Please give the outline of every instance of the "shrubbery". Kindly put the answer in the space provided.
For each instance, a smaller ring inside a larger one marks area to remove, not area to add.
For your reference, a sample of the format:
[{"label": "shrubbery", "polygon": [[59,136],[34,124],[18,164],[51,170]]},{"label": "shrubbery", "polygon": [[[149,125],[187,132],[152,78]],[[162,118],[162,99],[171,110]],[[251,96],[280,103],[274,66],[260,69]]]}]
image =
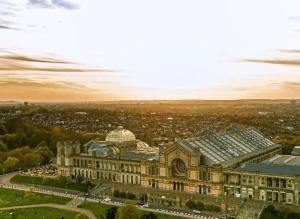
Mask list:
[{"label": "shrubbery", "polygon": [[120,192],[119,190],[115,190],[113,193],[113,196],[116,197],[128,199],[132,199],[130,200],[136,199],[136,195],[132,193],[130,193]]},{"label": "shrubbery", "polygon": [[190,209],[201,210],[199,211],[203,210],[208,211],[219,212],[221,211],[220,207],[216,205],[210,204],[205,205],[205,204],[199,201],[196,201],[190,200],[186,202],[186,206]]}]

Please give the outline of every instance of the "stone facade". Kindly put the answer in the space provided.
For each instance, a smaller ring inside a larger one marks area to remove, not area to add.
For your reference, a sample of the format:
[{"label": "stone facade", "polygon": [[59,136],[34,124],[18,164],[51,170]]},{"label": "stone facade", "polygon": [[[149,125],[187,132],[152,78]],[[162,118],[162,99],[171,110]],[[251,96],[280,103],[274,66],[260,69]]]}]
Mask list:
[{"label": "stone facade", "polygon": [[[217,197],[229,196],[227,197],[245,198],[282,203],[295,204],[299,204],[299,185],[300,181],[299,176],[251,172],[242,170],[236,167],[244,163],[257,163],[275,156],[277,154],[281,154],[281,145],[273,145],[253,154],[234,158],[234,162],[225,160],[226,165],[219,164],[207,165],[205,158],[202,152],[199,148],[191,148],[185,146],[180,140],[173,144],[159,150],[153,156],[143,152],[131,151],[134,149],[133,144],[126,144],[131,152],[129,154],[124,152],[115,152],[109,156],[97,156],[97,152],[93,151],[89,154],[85,152],[81,153],[79,144],[70,142],[57,143],[57,163],[59,174],[67,176],[81,176],[86,179],[93,181],[111,182],[128,186],[137,186],[148,191],[160,190],[178,193],[190,194],[202,196],[205,195]],[[123,150],[126,150],[126,146],[122,145]],[[150,198],[152,194],[148,194]]]}]

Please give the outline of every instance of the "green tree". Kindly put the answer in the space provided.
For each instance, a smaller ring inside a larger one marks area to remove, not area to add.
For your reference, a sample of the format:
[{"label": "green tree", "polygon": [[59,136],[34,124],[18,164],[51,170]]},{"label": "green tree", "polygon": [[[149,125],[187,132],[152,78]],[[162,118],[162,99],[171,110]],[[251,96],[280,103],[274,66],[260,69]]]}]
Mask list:
[{"label": "green tree", "polygon": [[116,219],[140,219],[141,213],[137,208],[131,205],[126,205],[118,209],[117,214],[117,215]]},{"label": "green tree", "polygon": [[8,132],[5,126],[3,125],[5,124],[0,124],[0,135],[3,135],[8,133]]},{"label": "green tree", "polygon": [[11,171],[15,170],[19,167],[19,163],[20,163],[19,159],[18,159],[14,157],[9,157],[4,161],[3,165],[3,169],[4,167],[6,171]]},{"label": "green tree", "polygon": [[195,203],[193,200],[188,200],[185,205],[190,209],[194,209],[196,204]]},{"label": "green tree", "polygon": [[49,163],[51,159],[54,155],[53,153],[48,146],[38,146],[34,149],[34,153],[38,154],[42,156],[42,162],[43,164],[48,163]]},{"label": "green tree", "polygon": [[115,206],[112,207],[107,210],[106,218],[109,219],[115,219],[116,217],[117,211],[117,207]]},{"label": "green tree", "polygon": [[43,157],[39,154],[31,153],[27,153],[24,157],[24,166],[28,168],[37,166],[38,165],[42,163],[43,159]]},{"label": "green tree", "polygon": [[7,151],[7,146],[1,139],[0,141],[0,151],[5,152]]}]

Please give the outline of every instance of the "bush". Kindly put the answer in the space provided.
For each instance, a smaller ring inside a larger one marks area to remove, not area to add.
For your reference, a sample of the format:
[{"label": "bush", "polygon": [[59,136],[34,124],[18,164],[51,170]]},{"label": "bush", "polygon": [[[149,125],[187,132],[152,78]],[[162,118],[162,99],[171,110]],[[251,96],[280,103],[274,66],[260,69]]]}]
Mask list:
[{"label": "bush", "polygon": [[195,207],[195,202],[191,200],[188,200],[185,205],[187,206],[185,207],[188,207],[190,209],[194,209]]},{"label": "bush", "polygon": [[204,208],[204,204],[202,202],[190,200],[186,202],[186,206],[190,209],[203,210]]},{"label": "bush", "polygon": [[127,193],[127,198],[132,200],[136,198],[136,195],[132,193]]},{"label": "bush", "polygon": [[148,197],[147,199],[147,194],[142,194],[139,198],[140,201],[147,201]]},{"label": "bush", "polygon": [[119,190],[114,190],[113,195],[115,197],[120,197],[120,193]]},{"label": "bush", "polygon": [[116,217],[117,211],[117,207],[114,206],[110,208],[107,210],[106,218],[109,219],[115,219]]},{"label": "bush", "polygon": [[158,218],[154,213],[150,212],[149,214],[145,214],[141,216],[141,219],[158,219]]},{"label": "bush", "polygon": [[268,214],[272,214],[270,215],[276,214],[276,211],[274,206],[273,205],[269,205],[265,208],[265,212]]},{"label": "bush", "polygon": [[124,192],[120,192],[120,196],[118,197],[125,198],[126,198],[126,193]]},{"label": "bush", "polygon": [[204,205],[204,210],[208,211],[219,212],[221,211],[220,207],[216,205],[210,204],[206,205]]},{"label": "bush", "polygon": [[196,202],[194,208],[198,210],[203,210],[204,208],[204,204],[201,202]]}]

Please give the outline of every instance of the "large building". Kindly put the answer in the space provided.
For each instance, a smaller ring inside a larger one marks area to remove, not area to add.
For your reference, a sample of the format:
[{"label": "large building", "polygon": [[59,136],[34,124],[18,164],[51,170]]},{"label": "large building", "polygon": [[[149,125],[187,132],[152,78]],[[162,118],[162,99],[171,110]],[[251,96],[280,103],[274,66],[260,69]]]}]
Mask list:
[{"label": "large building", "polygon": [[123,128],[119,127],[108,134],[105,141],[91,140],[81,147],[79,143],[67,142],[57,144],[57,163],[59,174],[69,176],[81,176],[87,179],[97,181],[109,181],[126,185],[132,185],[153,190],[170,191],[195,194],[218,196],[229,196],[295,204],[299,204],[299,192],[300,158],[292,156],[288,157],[281,155],[281,145],[276,144],[266,138],[258,131],[252,128],[234,125],[219,133],[209,129],[202,131],[199,136],[187,139],[176,139],[174,143],[160,148],[152,147],[141,141],[136,139],[132,132]]}]

